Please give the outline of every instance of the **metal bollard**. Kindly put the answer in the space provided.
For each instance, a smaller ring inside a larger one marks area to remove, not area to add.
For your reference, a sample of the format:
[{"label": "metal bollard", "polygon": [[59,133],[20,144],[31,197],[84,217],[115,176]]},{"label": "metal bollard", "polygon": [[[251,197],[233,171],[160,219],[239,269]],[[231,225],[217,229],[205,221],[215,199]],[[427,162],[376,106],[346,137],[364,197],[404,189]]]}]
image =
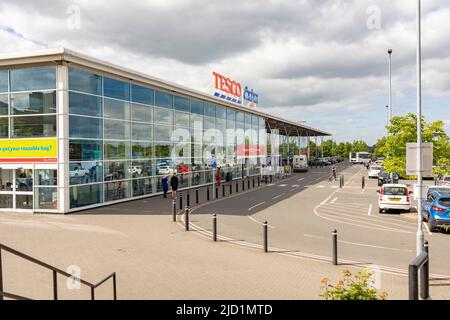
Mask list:
[{"label": "metal bollard", "polygon": [[366,188],[365,187],[365,178],[366,177],[362,176],[362,189]]},{"label": "metal bollard", "polygon": [[230,196],[233,192],[232,189],[232,182],[230,182],[229,189]]},{"label": "metal bollard", "polygon": [[246,181],[242,180],[242,191],[246,190],[245,189],[245,182]]},{"label": "metal bollard", "polygon": [[222,195],[224,198],[226,193],[225,190],[225,186],[223,183],[222,188]]},{"label": "metal bollard", "polygon": [[253,178],[252,181],[252,187],[255,188],[255,178]]},{"label": "metal bollard", "polygon": [[260,187],[260,181],[261,183],[259,175],[257,180],[258,182],[258,187]]},{"label": "metal bollard", "polygon": [[207,201],[210,201],[210,191],[209,186],[205,187],[207,188]]},{"label": "metal bollard", "polygon": [[180,191],[179,202],[179,207],[181,211],[183,207],[183,203],[182,194]]},{"label": "metal bollard", "polygon": [[187,205],[185,208],[185,231],[189,231],[189,208]]},{"label": "metal bollard", "polygon": [[218,186],[216,186],[215,191],[215,197],[217,200],[219,196],[218,195]]},{"label": "metal bollard", "polygon": [[250,179],[251,178],[247,177],[247,189],[250,189]]},{"label": "metal bollard", "polygon": [[187,203],[187,206],[190,206],[190,193],[191,192],[187,191],[187,201],[186,199]]},{"label": "metal bollard", "polygon": [[200,203],[199,202],[199,191],[200,190],[196,189],[196,204]]},{"label": "metal bollard", "polygon": [[420,295],[422,299],[427,299],[429,296],[429,246],[428,241],[424,241],[424,252],[428,255],[428,259],[427,260],[422,267],[420,271],[420,281],[421,285],[420,290]]},{"label": "metal bollard", "polygon": [[343,174],[342,177],[342,185],[345,186],[345,178]]},{"label": "metal bollard", "polygon": [[332,231],[332,264],[334,265],[338,265],[338,258],[337,235],[337,231],[336,229]]},{"label": "metal bollard", "polygon": [[213,241],[217,242],[217,215],[215,214],[213,214]]},{"label": "metal bollard", "polygon": [[237,180],[236,182],[236,193],[240,192],[239,191],[239,184]]},{"label": "metal bollard", "polygon": [[172,208],[173,222],[176,222],[176,200],[173,199],[172,202]]},{"label": "metal bollard", "polygon": [[263,224],[263,236],[264,252],[268,253],[268,224],[266,220]]}]

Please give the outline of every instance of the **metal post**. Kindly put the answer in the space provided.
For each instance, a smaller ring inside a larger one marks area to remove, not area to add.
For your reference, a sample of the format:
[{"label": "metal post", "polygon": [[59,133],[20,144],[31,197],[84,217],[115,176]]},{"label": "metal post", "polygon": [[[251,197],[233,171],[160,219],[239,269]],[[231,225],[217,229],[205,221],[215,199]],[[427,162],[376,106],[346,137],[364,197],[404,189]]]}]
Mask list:
[{"label": "metal post", "polygon": [[236,182],[236,193],[240,192],[239,191],[239,184],[237,180]]},{"label": "metal post", "polygon": [[182,211],[183,205],[183,203],[182,194],[180,191],[179,202],[179,207]]},{"label": "metal post", "polygon": [[365,187],[365,178],[366,177],[362,176],[361,185],[362,185],[362,189],[366,188]]},{"label": "metal post", "polygon": [[91,300],[95,300],[95,287],[92,286],[91,289]]},{"label": "metal post", "polygon": [[230,182],[229,189],[230,196],[233,192],[232,187],[232,182]]},{"label": "metal post", "polygon": [[215,189],[215,198],[218,199],[218,186],[216,186]]},{"label": "metal post", "polygon": [[217,242],[217,215],[215,214],[213,214],[213,241]]},{"label": "metal post", "polygon": [[338,265],[338,258],[337,235],[337,231],[336,229],[332,231],[332,261],[333,265]]},{"label": "metal post", "polygon": [[225,186],[223,183],[222,188],[222,195],[224,198],[226,193],[225,190]]},{"label": "metal post", "polygon": [[409,287],[409,300],[418,300],[419,298],[418,274],[418,267],[414,265],[410,264],[408,269]]},{"label": "metal post", "polygon": [[251,178],[247,177],[247,189],[250,189],[250,179]]},{"label": "metal post", "polygon": [[424,241],[424,252],[427,253],[427,259],[420,271],[420,295],[422,299],[428,299],[429,295],[429,248],[428,241]]},{"label": "metal post", "polygon": [[388,49],[389,61],[389,120],[393,119],[392,118],[392,49]]},{"label": "metal post", "polygon": [[246,190],[245,189],[245,182],[246,181],[242,180],[242,191]]},{"label": "metal post", "polygon": [[190,193],[191,192],[187,191],[187,206],[190,206]]},{"label": "metal post", "polygon": [[263,224],[263,234],[264,240],[263,238],[264,248],[264,252],[268,252],[268,224],[266,220]]},{"label": "metal post", "polygon": [[172,210],[173,222],[176,222],[176,200],[173,199],[172,202]]},{"label": "metal post", "polygon": [[199,191],[200,190],[196,189],[196,204],[200,203],[199,202]]},{"label": "metal post", "polygon": [[260,177],[258,175],[258,187],[260,187]]},{"label": "metal post", "polygon": [[189,231],[189,208],[187,205],[185,208],[185,231]]},{"label": "metal post", "polygon": [[341,175],[339,182],[340,180],[340,184],[339,187],[342,188],[342,177]]},{"label": "metal post", "polygon": [[57,273],[54,269],[53,272],[53,292],[54,300],[58,300],[57,282]]},{"label": "metal post", "polygon": [[116,300],[117,300],[117,286],[116,273],[114,273],[113,276],[113,299]]},{"label": "metal post", "polygon": [[255,178],[253,178],[252,183],[252,187],[255,188]]},{"label": "metal post", "polygon": [[209,186],[206,187],[207,191],[207,201],[210,201],[210,191]]},{"label": "metal post", "polygon": [[0,301],[4,299],[3,294],[3,280],[2,263],[2,250],[0,247]]},{"label": "metal post", "polygon": [[421,1],[417,0],[417,141],[418,145],[417,160],[417,182],[419,186],[418,195],[417,215],[418,227],[417,233],[416,254],[418,255],[422,252],[424,245],[424,237],[422,221],[422,152],[422,125],[421,127],[422,114],[421,105],[422,101],[421,78]]}]

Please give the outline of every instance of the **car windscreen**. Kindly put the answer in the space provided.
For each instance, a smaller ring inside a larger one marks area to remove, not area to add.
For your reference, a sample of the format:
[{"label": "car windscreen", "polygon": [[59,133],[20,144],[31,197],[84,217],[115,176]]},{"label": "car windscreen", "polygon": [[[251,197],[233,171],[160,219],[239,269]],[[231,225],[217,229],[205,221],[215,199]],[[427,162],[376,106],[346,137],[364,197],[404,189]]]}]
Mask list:
[{"label": "car windscreen", "polygon": [[369,169],[374,170],[380,171],[384,169],[381,167],[372,167]]},{"label": "car windscreen", "polygon": [[385,187],[384,190],[384,195],[400,196],[404,196],[407,195],[406,192],[406,188],[402,187]]},{"label": "car windscreen", "polygon": [[450,175],[449,177],[446,177],[442,180],[446,181],[450,181]]},{"label": "car windscreen", "polygon": [[450,207],[450,198],[441,198],[438,202],[439,205],[445,207]]}]

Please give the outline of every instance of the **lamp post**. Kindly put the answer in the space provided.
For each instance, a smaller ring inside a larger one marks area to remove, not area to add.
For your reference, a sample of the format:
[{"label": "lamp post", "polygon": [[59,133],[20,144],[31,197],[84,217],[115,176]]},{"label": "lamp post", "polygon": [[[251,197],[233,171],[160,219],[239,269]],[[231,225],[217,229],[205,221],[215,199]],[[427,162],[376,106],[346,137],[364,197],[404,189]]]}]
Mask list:
[{"label": "lamp post", "polygon": [[417,0],[417,142],[418,146],[417,151],[417,182],[419,187],[418,192],[418,206],[417,204],[418,212],[418,228],[417,233],[416,252],[418,256],[423,251],[424,237],[421,214],[422,210],[422,142],[422,133],[421,120],[422,116],[421,105],[422,100],[421,93],[421,1]]},{"label": "lamp post", "polygon": [[[386,109],[387,117],[386,127],[389,126],[390,121],[389,112],[389,107],[390,106],[386,105]],[[386,137],[387,137],[389,133],[388,128],[386,128]]]},{"label": "lamp post", "polygon": [[388,49],[389,63],[389,121],[392,117],[392,54],[393,50],[392,49]]}]

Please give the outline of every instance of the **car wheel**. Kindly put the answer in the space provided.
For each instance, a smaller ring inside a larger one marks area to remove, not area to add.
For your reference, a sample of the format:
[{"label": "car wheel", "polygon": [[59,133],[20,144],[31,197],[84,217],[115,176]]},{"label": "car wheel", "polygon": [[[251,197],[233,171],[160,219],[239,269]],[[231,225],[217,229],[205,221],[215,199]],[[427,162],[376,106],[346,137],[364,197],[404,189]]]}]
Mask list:
[{"label": "car wheel", "polygon": [[379,208],[379,210],[378,210],[380,214],[383,213],[383,209]]},{"label": "car wheel", "polygon": [[428,223],[427,223],[429,231],[432,232],[436,232],[437,230],[437,228],[434,223],[432,219],[430,218],[428,218]]}]

